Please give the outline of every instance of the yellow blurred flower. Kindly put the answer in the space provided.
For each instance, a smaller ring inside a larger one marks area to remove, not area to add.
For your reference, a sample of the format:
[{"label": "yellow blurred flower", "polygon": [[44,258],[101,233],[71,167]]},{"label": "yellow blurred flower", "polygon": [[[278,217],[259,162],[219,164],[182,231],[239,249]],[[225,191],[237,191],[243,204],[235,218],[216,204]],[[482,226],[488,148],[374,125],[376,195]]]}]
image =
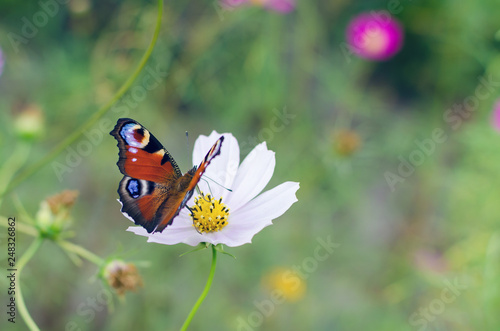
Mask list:
[{"label": "yellow blurred flower", "polygon": [[287,268],[277,267],[270,272],[265,276],[263,278],[262,282],[264,287],[269,291],[273,293],[273,296],[282,296],[286,300],[291,302],[295,302],[303,298],[305,294],[306,290],[306,284],[303,278],[296,273],[292,270]]},{"label": "yellow blurred flower", "polygon": [[333,136],[333,140],[334,148],[337,153],[342,156],[349,156],[353,154],[360,149],[361,145],[361,139],[359,135],[356,131],[344,129],[336,132]]},{"label": "yellow blurred flower", "polygon": [[91,2],[88,0],[73,0],[68,3],[68,7],[71,12],[75,14],[84,14],[89,12],[92,6]]}]

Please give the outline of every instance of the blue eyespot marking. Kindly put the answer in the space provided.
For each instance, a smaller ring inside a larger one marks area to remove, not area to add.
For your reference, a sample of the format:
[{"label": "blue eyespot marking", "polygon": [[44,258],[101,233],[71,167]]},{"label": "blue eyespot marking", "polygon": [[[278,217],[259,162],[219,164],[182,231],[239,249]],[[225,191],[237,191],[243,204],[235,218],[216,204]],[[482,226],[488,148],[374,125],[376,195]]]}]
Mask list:
[{"label": "blue eyespot marking", "polygon": [[121,136],[125,141],[127,145],[137,147],[143,147],[144,134],[144,130],[141,128],[137,126],[139,125],[132,123],[128,123],[121,128],[120,133]]},{"label": "blue eyespot marking", "polygon": [[134,179],[130,179],[128,183],[127,184],[127,190],[132,198],[136,199],[137,198],[140,196],[140,184],[138,180]]}]

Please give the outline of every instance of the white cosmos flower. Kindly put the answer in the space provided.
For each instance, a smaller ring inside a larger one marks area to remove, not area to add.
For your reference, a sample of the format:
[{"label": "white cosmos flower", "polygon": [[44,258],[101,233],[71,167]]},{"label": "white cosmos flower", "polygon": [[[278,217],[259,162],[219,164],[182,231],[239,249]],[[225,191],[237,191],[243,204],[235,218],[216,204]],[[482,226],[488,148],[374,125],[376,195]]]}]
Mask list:
[{"label": "white cosmos flower", "polygon": [[[198,185],[205,196],[204,200],[195,192],[187,204],[187,208],[183,208],[172,224],[159,233],[149,234],[143,227],[129,227],[128,230],[138,235],[147,236],[149,241],[169,245],[183,243],[194,246],[202,242],[210,243],[215,245],[220,243],[232,247],[250,243],[254,235],[267,226],[272,224],[272,220],[282,215],[297,199],[295,194],[299,187],[299,182],[285,182],[259,195],[271,178],[275,168],[275,153],[267,149],[265,141],[254,148],[240,165],[239,160],[239,147],[236,139],[231,133],[225,133],[220,155],[214,158],[208,166],[204,176],[211,179],[207,181],[202,179]],[[196,140],[193,152],[193,163],[198,165],[221,134],[214,131],[208,137],[202,135]],[[206,227],[195,227],[191,210],[197,220],[207,220],[210,216],[214,222],[217,216],[221,216],[217,230],[211,232],[210,224]],[[196,205],[196,201],[204,207],[201,212]],[[213,209],[212,215],[208,209],[211,204]],[[223,187],[231,188],[231,192]],[[212,202],[206,202],[212,197]]]}]

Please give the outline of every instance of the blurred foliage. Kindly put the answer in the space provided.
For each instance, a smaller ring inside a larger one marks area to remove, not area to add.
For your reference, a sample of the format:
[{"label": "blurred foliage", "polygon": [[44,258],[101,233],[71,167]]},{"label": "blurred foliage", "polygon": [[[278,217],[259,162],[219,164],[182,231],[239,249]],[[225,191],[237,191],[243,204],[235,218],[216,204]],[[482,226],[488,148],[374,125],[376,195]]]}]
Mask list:
[{"label": "blurred foliage", "polygon": [[[255,6],[225,11],[217,2],[166,2],[161,35],[150,62],[131,90],[103,119],[55,160],[64,165],[83,140],[91,142],[91,151],[59,176],[50,163],[4,198],[0,215],[24,220],[16,200],[33,216],[45,198],[67,189],[81,192],[72,210],[74,241],[102,257],[114,256],[131,261],[149,261],[149,267],[138,265],[144,286],[118,302],[110,312],[106,307],[109,292],[98,282],[88,282],[99,272],[88,262],[76,267],[56,245],[46,241],[25,269],[22,278],[24,299],[34,319],[43,330],[62,330],[73,322],[81,330],[175,330],[180,326],[203,287],[211,263],[208,250],[178,257],[190,247],[146,244],[145,239],[124,230],[131,224],[120,214],[116,190],[121,176],[115,164],[117,159],[116,141],[107,133],[120,116],[131,117],[144,124],[176,158],[183,171],[190,167],[191,147],[185,144],[184,131],[190,131],[190,145],[199,134],[230,131],[238,138],[243,158],[262,139],[276,152],[277,166],[269,188],[286,180],[300,181],[299,200],[287,213],[257,235],[251,244],[229,250],[238,260],[221,255],[212,290],[191,325],[192,330],[246,330],[241,320],[260,330],[425,330],[496,330],[500,329],[499,206],[496,194],[500,185],[500,139],[489,123],[491,107],[500,94],[500,46],[497,1],[335,1],[298,1],[295,11],[285,16]],[[20,150],[30,163],[40,159],[110,99],[133,70],[151,39],[157,14],[155,2],[73,0],[62,6],[24,43],[12,44],[11,34],[21,35],[25,22],[44,10],[39,2],[0,2],[0,45],[6,59],[0,85],[0,153],[3,162]],[[396,2],[397,16],[406,30],[403,50],[389,61],[377,63],[346,56],[340,48],[349,19],[361,11],[390,10]],[[341,245],[307,274],[300,299],[274,305],[269,317],[259,311],[260,303],[271,298],[268,279],[273,270],[289,270],[313,257],[319,239],[329,237]],[[43,113],[43,128],[25,140],[14,123],[27,108]],[[397,175],[402,159],[408,161],[419,150],[424,162],[391,188],[386,179],[387,171]],[[460,114],[451,110],[475,95],[482,78],[494,82],[472,111]],[[429,141],[435,129],[442,129],[447,139],[424,152],[418,142]],[[139,94],[147,75],[165,73],[156,87]],[[17,231],[17,253],[19,257],[33,239]],[[349,132],[357,141],[348,143],[349,153],[340,148],[342,132]],[[4,276],[0,283],[3,304],[7,282]],[[2,330],[12,327],[3,315],[0,324]],[[18,315],[16,327],[24,326]],[[456,116],[454,126],[447,116]],[[1,233],[2,248],[6,235]]]}]

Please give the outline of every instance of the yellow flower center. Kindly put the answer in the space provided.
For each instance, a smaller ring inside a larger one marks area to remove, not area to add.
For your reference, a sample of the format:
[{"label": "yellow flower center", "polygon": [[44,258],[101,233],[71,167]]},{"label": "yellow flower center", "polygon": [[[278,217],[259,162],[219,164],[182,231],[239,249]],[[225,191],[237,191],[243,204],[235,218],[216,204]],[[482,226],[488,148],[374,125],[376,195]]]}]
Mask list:
[{"label": "yellow flower center", "polygon": [[229,209],[226,206],[222,201],[222,196],[219,200],[215,200],[209,193],[206,197],[201,191],[201,195],[194,199],[195,205],[189,208],[193,221],[193,225],[199,233],[209,233],[219,231],[228,224]]}]

